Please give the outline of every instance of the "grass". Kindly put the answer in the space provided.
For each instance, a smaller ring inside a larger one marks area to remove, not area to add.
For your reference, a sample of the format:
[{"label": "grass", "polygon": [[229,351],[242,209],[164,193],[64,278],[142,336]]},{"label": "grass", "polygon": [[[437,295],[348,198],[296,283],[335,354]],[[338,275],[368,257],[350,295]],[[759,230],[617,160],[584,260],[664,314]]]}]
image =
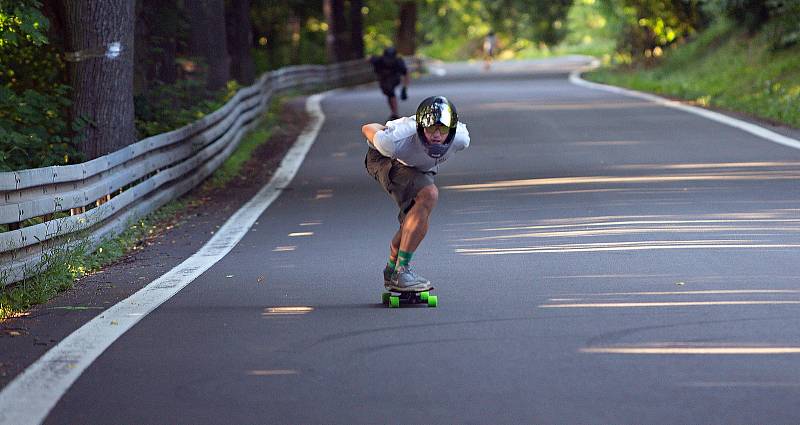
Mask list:
[{"label": "grass", "polygon": [[31,277],[18,283],[0,288],[0,320],[19,315],[35,305],[46,302],[58,294],[73,287],[75,279],[91,273],[120,258],[130,251],[140,246],[142,240],[160,230],[179,211],[183,209],[189,204],[190,200],[177,200],[169,203],[146,217],[129,224],[128,229],[118,236],[102,242],[93,253],[89,247],[88,241],[84,239],[71,248],[57,247],[46,253],[41,262],[30,271]]},{"label": "grass", "polygon": [[668,51],[656,66],[649,67],[635,66],[611,68],[607,67],[585,75],[589,80],[651,92],[692,101],[702,106],[708,106],[745,113],[753,116],[800,128],[800,46],[776,51],[771,48],[768,30],[750,37],[723,21],[708,29],[693,41]]},{"label": "grass", "polygon": [[[104,242],[93,252],[89,249],[88,242],[84,240],[71,248],[57,247],[50,251],[30,274],[32,277],[20,282],[0,288],[0,320],[20,315],[35,305],[46,302],[65,290],[72,288],[76,279],[96,271],[122,257],[132,250],[138,249],[146,238],[168,227],[177,213],[196,201],[188,196],[169,203],[143,218],[131,223],[125,232]],[[267,141],[279,119],[279,112],[285,99],[294,95],[290,93],[273,99],[270,106],[258,125],[244,137],[234,152],[204,184],[208,188],[224,187],[230,180],[238,176],[242,168],[256,148]]]}]

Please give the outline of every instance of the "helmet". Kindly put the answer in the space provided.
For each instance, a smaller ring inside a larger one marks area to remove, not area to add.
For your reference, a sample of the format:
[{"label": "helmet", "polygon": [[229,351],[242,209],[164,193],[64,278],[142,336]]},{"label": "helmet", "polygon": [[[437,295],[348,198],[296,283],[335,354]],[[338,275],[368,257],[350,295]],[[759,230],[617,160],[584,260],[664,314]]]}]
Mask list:
[{"label": "helmet", "polygon": [[396,48],[389,46],[391,47],[386,47],[383,52],[383,55],[387,57],[394,57],[397,55],[397,51]]},{"label": "helmet", "polygon": [[[442,156],[446,153],[450,146],[457,130],[458,116],[454,105],[446,98],[442,96],[433,96],[427,98],[420,103],[416,112],[417,132],[420,140],[428,155],[433,158],[438,158]],[[448,134],[442,144],[430,143],[424,133],[424,128],[430,127],[437,124],[444,125],[449,129]]]}]

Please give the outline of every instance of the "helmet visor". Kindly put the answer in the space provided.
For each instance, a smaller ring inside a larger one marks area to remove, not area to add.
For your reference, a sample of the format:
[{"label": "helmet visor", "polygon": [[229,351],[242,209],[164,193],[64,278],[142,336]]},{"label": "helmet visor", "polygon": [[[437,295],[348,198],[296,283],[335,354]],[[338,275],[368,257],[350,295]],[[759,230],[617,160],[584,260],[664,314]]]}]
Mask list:
[{"label": "helmet visor", "polygon": [[443,135],[447,135],[450,130],[450,127],[449,127],[444,124],[440,123],[436,123],[432,125],[427,127],[424,127],[425,132],[431,134],[438,132]]},{"label": "helmet visor", "polygon": [[423,112],[420,123],[423,128],[429,128],[438,125],[443,125],[448,129],[452,128],[456,125],[453,115],[452,110],[448,104],[435,104],[426,109],[429,109]]}]

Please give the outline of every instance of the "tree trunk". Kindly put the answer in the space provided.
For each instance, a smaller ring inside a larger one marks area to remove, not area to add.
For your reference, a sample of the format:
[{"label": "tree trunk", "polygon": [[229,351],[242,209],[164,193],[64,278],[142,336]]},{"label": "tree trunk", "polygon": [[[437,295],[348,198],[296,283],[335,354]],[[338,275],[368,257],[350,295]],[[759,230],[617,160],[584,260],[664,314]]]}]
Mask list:
[{"label": "tree trunk", "polygon": [[364,57],[363,23],[363,16],[361,10],[363,6],[363,0],[350,0],[350,20],[351,28],[350,32],[351,36],[350,43],[350,59],[360,59]]},{"label": "tree trunk", "polygon": [[400,22],[397,33],[397,51],[402,55],[414,55],[416,47],[416,24],[417,18],[416,1],[403,1],[400,5],[399,18]]},{"label": "tree trunk", "polygon": [[150,47],[152,56],[151,73],[153,78],[164,83],[171,84],[175,83],[178,77],[176,60],[177,56],[178,34],[178,28],[180,24],[180,14],[176,1],[152,0],[143,0],[147,8],[153,9],[151,24],[151,43]]},{"label": "tree trunk", "polygon": [[134,57],[134,85],[133,94],[136,96],[146,91],[153,78],[150,63],[151,59],[149,54],[151,34],[151,25],[147,0],[137,0],[135,4],[134,39],[135,50]]},{"label": "tree trunk", "polygon": [[231,57],[231,74],[238,82],[244,85],[249,85],[253,83],[255,75],[255,67],[252,55],[252,27],[250,17],[250,8],[251,0],[232,0],[227,16],[227,44]]},{"label": "tree trunk", "polygon": [[291,34],[291,45],[292,47],[290,51],[289,63],[294,64],[300,63],[301,57],[300,47],[301,29],[301,23],[300,18],[290,11],[288,22],[288,26]]},{"label": "tree trunk", "polygon": [[174,1],[152,0],[137,0],[136,4],[134,76],[134,94],[138,94],[149,89],[153,82],[158,81],[168,84],[174,84],[177,79],[177,33],[176,29],[179,25],[179,13],[177,5]]},{"label": "tree trunk", "polygon": [[326,37],[326,50],[329,63],[339,62],[348,59],[347,32],[344,11],[344,0],[324,0],[323,9],[328,27]]},{"label": "tree trunk", "polygon": [[102,1],[64,0],[66,36],[66,59],[70,61],[69,70],[73,101],[71,112],[72,118],[83,117],[91,122],[84,129],[84,139],[79,146],[89,160],[115,151],[135,142],[133,94],[134,20],[134,2],[129,0],[108,0]]},{"label": "tree trunk", "polygon": [[225,86],[230,76],[230,58],[228,54],[226,43],[225,13],[224,0],[191,0],[186,3],[189,10],[190,38],[189,46],[191,55],[204,59],[207,66],[207,89],[212,90],[217,90]]}]

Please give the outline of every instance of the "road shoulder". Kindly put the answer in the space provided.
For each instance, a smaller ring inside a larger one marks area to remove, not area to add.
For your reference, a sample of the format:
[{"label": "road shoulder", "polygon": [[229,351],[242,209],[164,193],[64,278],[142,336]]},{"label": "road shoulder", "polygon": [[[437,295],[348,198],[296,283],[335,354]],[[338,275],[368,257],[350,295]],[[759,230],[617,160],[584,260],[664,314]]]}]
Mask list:
[{"label": "road shoulder", "polygon": [[3,354],[0,364],[0,387],[4,387],[52,347],[103,311],[128,297],[192,255],[209,240],[221,225],[268,182],[285,154],[303,130],[308,120],[305,110],[305,97],[295,97],[284,103],[278,125],[268,141],[259,147],[245,165],[240,175],[223,187],[211,188],[203,184],[182,198],[188,201],[186,207],[158,226],[160,230],[144,239],[129,253],[101,270],[77,280],[72,288],[44,304],[36,306],[25,315],[0,322],[0,350]]}]

